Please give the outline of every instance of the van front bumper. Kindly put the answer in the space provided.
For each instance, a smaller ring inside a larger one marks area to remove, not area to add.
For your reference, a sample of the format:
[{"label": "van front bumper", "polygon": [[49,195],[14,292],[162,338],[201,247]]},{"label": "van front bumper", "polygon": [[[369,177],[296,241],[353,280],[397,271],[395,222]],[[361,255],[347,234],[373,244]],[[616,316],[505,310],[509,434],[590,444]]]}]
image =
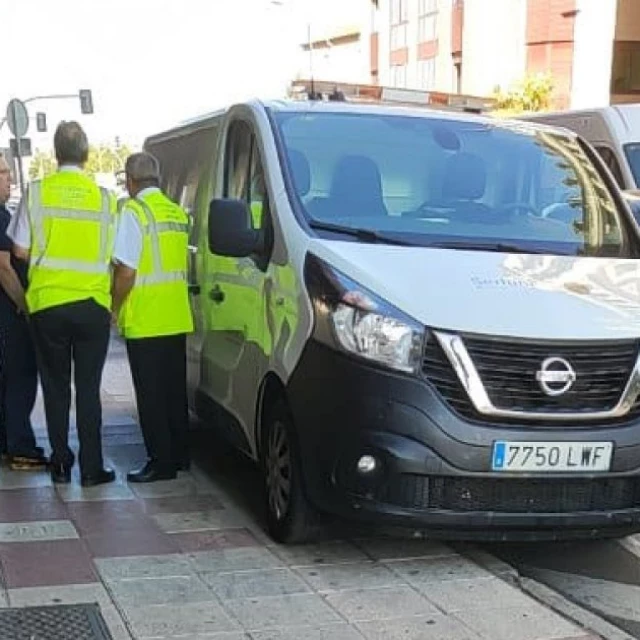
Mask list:
[{"label": "van front bumper", "polygon": [[[306,494],[311,503],[321,511],[368,523],[421,530],[456,538],[509,539],[557,539],[609,534],[619,535],[640,531],[640,421],[617,425],[539,426],[494,424],[467,420],[453,411],[427,381],[372,366],[310,341],[289,383],[289,401],[299,440]],[[604,474],[499,474],[491,471],[492,448],[495,440],[562,441],[613,441],[614,452],[611,470]],[[369,455],[378,462],[375,471],[364,474],[358,471],[358,460]]]}]

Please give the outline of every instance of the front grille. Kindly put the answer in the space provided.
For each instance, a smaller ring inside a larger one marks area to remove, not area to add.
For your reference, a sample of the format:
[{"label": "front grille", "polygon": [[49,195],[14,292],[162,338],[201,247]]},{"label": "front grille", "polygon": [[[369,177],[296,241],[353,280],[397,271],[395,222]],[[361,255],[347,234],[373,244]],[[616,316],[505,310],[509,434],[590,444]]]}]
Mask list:
[{"label": "front grille", "polygon": [[[580,345],[553,343],[548,344],[464,337],[464,343],[491,401],[497,408],[532,413],[540,412],[565,413],[586,413],[610,410],[618,403],[629,378],[637,357],[638,347],[636,342],[616,342]],[[475,420],[487,419],[476,411],[440,345],[435,339],[429,341],[425,349],[422,372],[452,409],[465,418]],[[551,397],[544,394],[536,379],[536,374],[545,358],[560,357],[570,362],[578,377],[571,390],[561,396]],[[640,415],[640,402],[625,416],[607,422],[623,422],[635,419]],[[498,419],[491,417],[492,422],[514,422],[510,419]],[[526,424],[534,424],[529,419]]]},{"label": "front grille", "polygon": [[432,509],[460,512],[535,513],[555,513],[592,512],[640,508],[640,481],[634,478],[588,479],[528,478],[524,479],[433,477],[409,474],[403,474],[392,482],[379,497],[381,501],[406,508],[419,510]]}]

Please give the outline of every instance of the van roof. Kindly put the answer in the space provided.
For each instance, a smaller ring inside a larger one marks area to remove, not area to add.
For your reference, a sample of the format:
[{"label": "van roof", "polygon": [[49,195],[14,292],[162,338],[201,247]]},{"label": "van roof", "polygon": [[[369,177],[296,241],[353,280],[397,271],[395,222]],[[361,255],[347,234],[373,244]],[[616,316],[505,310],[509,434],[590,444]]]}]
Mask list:
[{"label": "van roof", "polygon": [[559,118],[566,119],[570,117],[586,117],[599,115],[603,117],[614,131],[617,138],[623,142],[637,142],[640,134],[640,103],[632,103],[628,104],[620,104],[597,108],[534,113],[518,116],[531,122],[549,118]]},{"label": "van roof", "polygon": [[[480,122],[498,128],[502,128],[516,132],[551,131],[558,133],[558,128],[541,122],[501,119],[490,116],[445,109],[392,105],[381,103],[362,103],[285,99],[278,100],[256,100],[240,103],[270,110],[274,112],[309,113],[326,113],[347,114],[352,113],[380,115],[402,115],[423,118],[436,118],[462,122]],[[155,142],[206,127],[212,120],[226,113],[227,108],[198,116],[182,122],[175,127],[148,137],[145,144]],[[568,137],[576,135],[571,131],[567,130],[561,132]]]}]

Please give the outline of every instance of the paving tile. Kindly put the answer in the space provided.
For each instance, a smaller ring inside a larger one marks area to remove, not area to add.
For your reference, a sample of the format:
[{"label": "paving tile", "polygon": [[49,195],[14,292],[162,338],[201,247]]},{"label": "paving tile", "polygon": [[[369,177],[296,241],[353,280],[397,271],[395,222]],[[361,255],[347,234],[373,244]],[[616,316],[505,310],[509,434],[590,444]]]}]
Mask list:
[{"label": "paving tile", "polygon": [[379,538],[375,539],[364,539],[356,540],[355,543],[374,560],[415,559],[419,558],[443,556],[453,556],[458,555],[451,548],[436,542],[424,540]]},{"label": "paving tile", "polygon": [[156,637],[161,638],[169,638],[200,634],[202,635],[236,631],[240,630],[238,623],[229,616],[217,602],[212,600],[207,602],[184,604],[179,606],[170,605],[126,608],[125,615],[137,639]]},{"label": "paving tile", "polygon": [[58,540],[77,539],[79,535],[71,521],[63,520],[54,521],[13,523],[4,523],[0,524],[0,543],[21,543],[50,540]]},{"label": "paving tile", "polygon": [[0,491],[5,490],[46,487],[52,487],[53,485],[49,474],[44,472],[34,472],[14,471],[4,468],[0,468]]},{"label": "paving tile", "polygon": [[81,535],[96,535],[127,530],[133,530],[145,528],[154,532],[158,531],[154,521],[146,515],[137,501],[129,500],[101,500],[95,501],[69,503],[68,508],[71,517]]},{"label": "paving tile", "polygon": [[155,483],[131,485],[131,489],[139,498],[169,497],[185,496],[210,493],[199,487],[190,475],[185,475],[174,480],[157,482]]},{"label": "paving tile", "polygon": [[97,603],[102,607],[112,606],[111,598],[102,584],[98,583],[91,584],[81,584],[62,586],[55,586],[9,589],[9,601],[11,606],[17,607],[76,604],[85,603]]},{"label": "paving tile", "polygon": [[334,625],[318,627],[297,627],[264,631],[255,631],[251,633],[252,640],[299,640],[303,638],[306,640],[362,640],[363,636],[354,628],[346,624],[334,624]]},{"label": "paving tile", "polygon": [[316,590],[323,593],[348,589],[377,588],[396,585],[402,582],[401,578],[383,565],[371,562],[366,563],[330,565],[297,568],[296,571]]},{"label": "paving tile", "polygon": [[211,588],[218,598],[223,601],[240,598],[252,598],[307,593],[311,591],[308,585],[298,576],[289,569],[273,569],[261,571],[248,571],[235,573],[215,574],[202,574],[202,578]]},{"label": "paving tile", "polygon": [[333,541],[314,545],[295,546],[271,545],[269,548],[290,566],[309,566],[348,563],[365,562],[369,560],[366,554],[350,542],[338,541]]},{"label": "paving tile", "polygon": [[385,564],[412,584],[415,585],[424,583],[437,582],[448,580],[455,580],[485,578],[491,577],[493,575],[478,565],[460,556],[451,557],[394,561],[390,561]]},{"label": "paving tile", "polygon": [[241,622],[244,628],[251,632],[265,630],[279,629],[289,626],[319,626],[345,622],[342,618],[317,595],[297,595],[292,595],[245,599],[228,600],[224,603],[225,609]]},{"label": "paving tile", "polygon": [[172,534],[168,536],[177,546],[180,551],[184,553],[244,547],[261,546],[259,542],[253,534],[247,528],[241,528],[237,529],[233,529],[214,531],[189,532]]},{"label": "paving tile", "polygon": [[84,488],[75,481],[68,485],[60,485],[56,487],[57,493],[64,502],[93,501],[120,500],[134,500],[135,496],[127,485],[119,483]]},{"label": "paving tile", "polygon": [[108,627],[112,637],[112,640],[132,640],[132,637],[127,628],[120,614],[114,606],[105,606],[101,608],[101,614]]},{"label": "paving tile", "polygon": [[565,620],[554,612],[534,602],[526,608],[498,608],[457,612],[454,616],[464,622],[468,627],[473,628],[484,640],[551,640],[559,640],[584,635],[584,631]]},{"label": "paving tile", "polygon": [[9,588],[95,583],[99,580],[82,542],[78,540],[58,540],[50,541],[0,544],[0,559],[4,572],[5,585]]},{"label": "paving tile", "polygon": [[501,607],[526,607],[532,602],[531,598],[514,587],[495,577],[470,580],[455,580],[443,581],[438,583],[432,582],[419,586],[419,590],[432,602],[445,612],[450,613],[472,609],[488,609],[499,603]]},{"label": "paving tile", "polygon": [[145,511],[152,515],[168,513],[190,513],[204,511],[212,511],[224,509],[222,502],[214,495],[187,495],[189,496],[148,498],[141,500],[141,504]]},{"label": "paving tile", "polygon": [[25,489],[9,489],[0,491],[0,522],[7,523],[60,520],[69,519],[65,504],[60,501],[54,487],[36,487]]},{"label": "paving tile", "polygon": [[179,577],[190,577],[194,572],[194,568],[186,557],[173,554],[172,555],[146,556],[111,558],[101,558],[93,560],[102,579],[107,581],[138,578]]},{"label": "paving tile", "polygon": [[392,588],[356,590],[333,593],[326,596],[326,601],[351,622],[367,621],[440,614],[439,610],[407,585]]},{"label": "paving tile", "polygon": [[178,605],[186,603],[205,602],[215,599],[210,589],[197,577],[170,577],[162,578],[129,579],[109,582],[109,587],[113,596],[121,606],[129,609],[143,606],[164,604],[169,605]]},{"label": "paving tile", "polygon": [[368,640],[481,640],[479,636],[458,621],[443,615],[431,616],[408,618],[404,620],[391,620],[357,623],[357,627]]},{"label": "paving tile", "polygon": [[101,535],[92,535],[84,537],[84,542],[93,558],[110,558],[147,555],[163,555],[176,553],[178,549],[176,542],[171,537],[164,533],[143,528],[141,529],[106,532]]},{"label": "paving tile", "polygon": [[247,518],[236,512],[230,512],[226,510],[216,510],[207,512],[175,513],[163,513],[155,515],[153,517],[159,528],[168,533],[215,530],[245,527],[249,522]]},{"label": "paving tile", "polygon": [[215,574],[271,569],[283,566],[283,562],[267,549],[259,547],[245,547],[241,548],[222,549],[214,551],[192,553],[188,556],[194,570],[199,573]]}]

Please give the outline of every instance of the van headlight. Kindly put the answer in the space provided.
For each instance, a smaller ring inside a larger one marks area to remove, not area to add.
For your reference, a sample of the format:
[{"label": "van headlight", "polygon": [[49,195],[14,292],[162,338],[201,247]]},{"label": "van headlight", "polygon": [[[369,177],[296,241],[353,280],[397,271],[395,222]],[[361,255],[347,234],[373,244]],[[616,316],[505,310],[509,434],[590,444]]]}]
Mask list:
[{"label": "van headlight", "polygon": [[426,328],[388,303],[365,289],[315,256],[309,255],[305,267],[306,282],[314,305],[316,320],[315,337],[324,343],[388,368],[408,373],[417,373],[421,364]]}]

